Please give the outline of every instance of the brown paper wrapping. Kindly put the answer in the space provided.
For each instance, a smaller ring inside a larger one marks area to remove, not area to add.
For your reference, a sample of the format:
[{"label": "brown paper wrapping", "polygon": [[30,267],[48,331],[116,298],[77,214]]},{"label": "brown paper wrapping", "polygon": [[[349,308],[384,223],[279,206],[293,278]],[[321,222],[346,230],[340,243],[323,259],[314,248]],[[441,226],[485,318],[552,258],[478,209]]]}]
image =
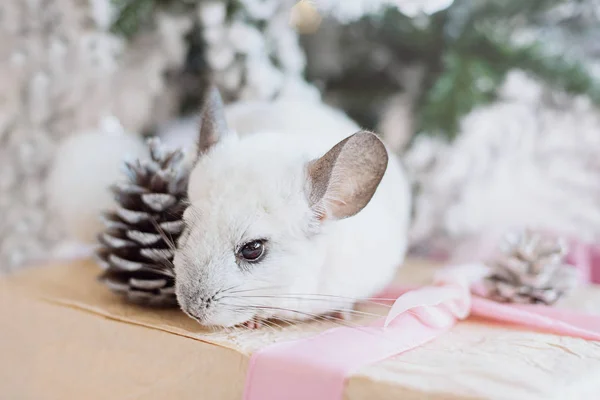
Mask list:
[{"label": "brown paper wrapping", "polygon": [[[98,268],[90,261],[37,268],[0,280],[0,317],[3,321],[0,333],[0,399],[20,400],[111,399],[143,400],[162,399],[241,399],[248,361],[253,351],[277,341],[305,337],[333,326],[325,322],[302,323],[277,329],[206,331],[178,310],[154,310],[128,305],[96,281]],[[595,399],[600,391],[600,343],[527,331],[470,319],[427,345],[362,369],[348,379],[344,399]],[[600,313],[600,288],[587,287],[565,300],[559,306]],[[405,283],[419,284],[428,282],[434,267],[422,262],[411,262],[401,269],[398,279]],[[355,318],[351,324],[361,324]]]}]

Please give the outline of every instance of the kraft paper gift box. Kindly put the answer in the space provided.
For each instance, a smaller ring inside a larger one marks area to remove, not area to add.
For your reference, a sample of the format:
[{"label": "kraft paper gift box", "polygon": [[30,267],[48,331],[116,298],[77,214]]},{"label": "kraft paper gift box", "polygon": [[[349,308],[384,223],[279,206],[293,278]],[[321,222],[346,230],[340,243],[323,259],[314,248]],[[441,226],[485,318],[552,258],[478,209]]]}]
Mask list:
[{"label": "kraft paper gift box", "polygon": [[[0,331],[0,399],[14,400],[117,399],[137,400],[170,399],[241,399],[250,355],[255,351],[278,341],[307,337],[333,326],[330,322],[301,323],[277,329],[206,331],[178,310],[153,310],[126,304],[95,280],[99,270],[92,262],[76,262],[31,269],[0,280],[0,317],[3,321]],[[481,320],[470,319],[460,323],[447,333],[420,347],[361,369],[348,378],[344,393],[346,399],[600,399],[600,344],[582,339],[532,332],[522,328],[502,326]],[[582,310],[596,314],[600,312],[600,287],[584,287],[560,303],[560,307]],[[400,271],[398,280],[406,284],[427,284],[436,266],[411,260]]]}]

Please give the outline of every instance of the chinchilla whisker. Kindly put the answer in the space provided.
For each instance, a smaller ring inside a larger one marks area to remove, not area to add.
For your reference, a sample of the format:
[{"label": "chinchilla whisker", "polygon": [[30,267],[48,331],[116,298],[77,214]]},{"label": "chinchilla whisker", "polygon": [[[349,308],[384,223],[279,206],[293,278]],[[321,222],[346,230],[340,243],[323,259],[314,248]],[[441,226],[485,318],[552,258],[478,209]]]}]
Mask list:
[{"label": "chinchilla whisker", "polygon": [[[375,335],[368,327],[354,324],[342,318],[335,317],[330,315],[320,315],[302,312],[295,310],[278,307],[274,307],[254,305],[221,304],[221,305],[243,311],[247,311],[248,309],[261,310],[265,310],[286,311],[310,317],[305,322],[313,321],[322,322],[330,322],[342,327],[356,329],[364,333]],[[295,320],[283,317],[276,317],[273,319],[286,322],[290,325],[296,325],[302,321]],[[387,338],[382,339],[392,342],[393,341]],[[376,316],[380,317],[382,316],[378,315]]]},{"label": "chinchilla whisker", "polygon": [[373,313],[357,310],[352,309],[336,308],[335,311],[352,314],[352,315],[361,316],[378,317],[382,317],[382,315],[381,314]]},{"label": "chinchilla whisker", "polygon": [[[331,301],[336,298],[346,300],[354,300],[349,298],[339,296],[327,296],[324,298],[320,298],[319,299],[320,295],[292,295],[285,294],[281,295],[250,295],[234,296],[241,298],[263,298],[286,299],[308,300],[311,301]],[[391,308],[391,305],[374,301],[368,300],[355,300],[361,303],[375,305],[383,307]]]},{"label": "chinchilla whisker", "polygon": [[224,289],[218,291],[217,294],[226,293],[242,285],[240,284],[236,285],[234,285],[228,288]]},{"label": "chinchilla whisker", "polygon": [[296,322],[290,319],[282,318],[278,319],[275,319],[274,322],[281,328],[285,328],[277,323],[279,323],[279,322],[283,323],[287,325],[287,327],[293,326],[297,323]]},{"label": "chinchilla whisker", "polygon": [[282,327],[277,324],[273,321],[265,320],[260,320],[260,323],[265,325],[266,326],[271,328],[274,332],[281,331]]},{"label": "chinchilla whisker", "polygon": [[244,309],[267,310],[284,311],[291,312],[310,317],[316,317],[319,315],[304,312],[296,310],[279,307],[270,306],[262,305],[251,305],[253,304],[245,305],[222,304],[224,305],[236,307],[240,309]]},{"label": "chinchilla whisker", "polygon": [[367,330],[366,327],[353,323],[343,318],[336,317],[331,315],[318,315],[314,317],[314,321],[330,322],[342,326],[359,330],[370,334],[374,334]]},{"label": "chinchilla whisker", "polygon": [[[281,329],[288,327],[298,326],[298,323],[301,321],[286,318],[282,317],[278,317],[280,318],[274,318],[273,321],[275,321],[278,323],[287,324],[284,326],[279,325]],[[306,321],[312,321],[312,319],[308,320]]]},{"label": "chinchilla whisker", "polygon": [[293,293],[289,295],[300,296],[316,296],[323,297],[340,298],[349,300],[360,301],[367,301],[371,300],[384,301],[394,301],[398,299],[396,298],[376,298],[368,299],[357,297],[342,296],[329,294],[315,294],[297,293]]},{"label": "chinchilla whisker", "polygon": [[[194,215],[197,219],[201,219],[202,217],[202,211],[196,207],[190,207],[187,209],[191,210],[190,212],[194,214]],[[190,205],[191,206],[191,202]]]},{"label": "chinchilla whisker", "polygon": [[284,317],[276,317],[272,318],[266,318],[261,320],[263,321],[267,321],[267,320],[273,324],[275,324],[278,328],[282,329],[286,326],[282,326],[278,323],[285,323],[287,327],[297,325],[298,321],[299,320],[288,319]]},{"label": "chinchilla whisker", "polygon": [[262,287],[250,289],[240,290],[229,292],[225,292],[223,293],[230,294],[244,293],[262,290],[280,289],[284,286],[270,286],[268,287]]},{"label": "chinchilla whisker", "polygon": [[[314,321],[331,322],[338,325],[349,328],[356,329],[364,333],[371,335],[377,336],[376,333],[369,329],[368,327],[350,323],[342,318],[333,317],[329,315],[321,315],[317,316],[313,319]],[[393,343],[394,341],[386,337],[383,337],[379,339]]]},{"label": "chinchilla whisker", "polygon": [[[335,308],[334,311],[342,312],[357,316],[383,317],[380,314],[363,311],[357,310],[350,308]],[[289,299],[296,299],[296,298],[290,297],[266,296],[223,296],[217,300],[227,299],[225,298],[234,299],[243,299],[262,298]],[[326,301],[323,299],[312,299],[298,298],[298,299],[302,300],[317,301]],[[267,304],[263,306],[268,306]]]},{"label": "chinchilla whisker", "polygon": [[259,310],[268,310],[283,311],[295,313],[308,317],[309,317],[309,320],[326,321],[332,322],[337,324],[341,326],[358,329],[364,329],[364,327],[359,325],[353,324],[341,318],[330,316],[326,316],[303,312],[296,310],[278,307],[265,306],[251,305],[245,306],[233,305],[236,307]]},{"label": "chinchilla whisker", "polygon": [[[269,320],[261,320],[261,323],[266,324],[272,328],[274,332],[281,332],[284,328],[295,325],[292,322],[283,320],[271,319]],[[288,325],[286,326],[282,326],[279,322],[286,324]]]},{"label": "chinchilla whisker", "polygon": [[166,268],[171,271],[174,272],[174,266],[172,261],[165,259],[163,259],[158,262],[161,266]]},{"label": "chinchilla whisker", "polygon": [[[275,323],[280,330],[284,328],[284,327],[276,323],[283,323],[287,325],[287,327],[294,326],[298,326],[299,323],[304,322],[327,322],[332,323],[336,325],[348,328],[357,329],[369,334],[373,334],[374,333],[366,329],[366,327],[350,323],[349,321],[331,316],[310,314],[306,313],[305,315],[311,317],[303,321],[293,319],[284,317],[276,317],[270,320],[271,323]],[[299,312],[295,310],[288,310],[294,312]]]},{"label": "chinchilla whisker", "polygon": [[162,273],[171,277],[174,277],[174,269],[172,265],[172,263],[170,263],[165,260],[165,262],[160,262],[156,265],[149,264],[145,267],[150,270],[157,271]]},{"label": "chinchilla whisker", "polygon": [[179,219],[181,216],[177,213],[171,210],[165,210],[163,211],[165,215]]},{"label": "chinchilla whisker", "polygon": [[165,242],[168,246],[170,250],[175,251],[176,251],[176,247],[173,241],[173,238],[167,235],[163,229],[157,222],[154,218],[151,218],[150,220],[154,227]]},{"label": "chinchilla whisker", "polygon": [[[284,328],[278,324],[277,325],[277,321],[273,320],[262,319],[255,316],[251,319],[259,323],[259,324],[263,324],[267,327],[271,328],[274,332],[279,331]],[[228,308],[232,311],[236,313],[241,313],[245,311],[248,311],[241,308]],[[284,321],[283,321],[281,322],[285,322],[289,325],[288,326],[292,323]],[[232,329],[230,328],[225,328],[230,330]]]}]

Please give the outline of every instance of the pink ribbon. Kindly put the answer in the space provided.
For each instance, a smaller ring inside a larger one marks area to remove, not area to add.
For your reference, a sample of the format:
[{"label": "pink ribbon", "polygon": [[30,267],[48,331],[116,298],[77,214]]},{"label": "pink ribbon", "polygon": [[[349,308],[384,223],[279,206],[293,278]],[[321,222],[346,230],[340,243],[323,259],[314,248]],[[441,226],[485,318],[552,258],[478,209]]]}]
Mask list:
[{"label": "pink ribbon", "polygon": [[275,344],[258,351],[251,357],[243,400],[305,400],[342,400],[346,378],[364,366],[399,354],[425,344],[452,328],[457,322],[471,315],[486,318],[493,321],[561,335],[600,341],[600,317],[565,311],[545,306],[511,305],[498,303],[470,295],[468,282],[450,279],[440,279],[437,284],[410,291],[395,287],[387,289],[386,295],[397,297],[387,316],[377,320],[365,327],[338,327],[306,339]]},{"label": "pink ribbon", "polygon": [[600,246],[596,244],[593,244],[580,241],[571,241],[570,246],[570,251],[568,255],[568,262],[579,269],[585,281],[595,283],[600,283]]}]

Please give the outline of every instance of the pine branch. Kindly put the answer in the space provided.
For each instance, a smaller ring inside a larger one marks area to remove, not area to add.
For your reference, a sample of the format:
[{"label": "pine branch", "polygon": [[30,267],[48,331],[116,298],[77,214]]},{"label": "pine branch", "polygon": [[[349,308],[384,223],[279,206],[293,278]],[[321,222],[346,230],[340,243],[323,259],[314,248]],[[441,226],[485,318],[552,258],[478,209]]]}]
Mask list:
[{"label": "pine branch", "polygon": [[468,2],[473,4],[473,11],[471,15],[471,20],[474,21],[485,19],[501,20],[516,17],[524,17],[530,19],[543,13],[558,5],[573,2],[570,0],[529,0],[525,1],[521,0],[488,0],[484,1],[458,0],[461,2]]},{"label": "pine branch", "polygon": [[479,26],[484,25],[508,26],[516,22],[534,24],[550,9],[560,4],[573,2],[570,0],[467,0],[454,0],[454,3],[446,10],[447,18],[447,23],[443,28],[446,40],[462,40],[473,35]]},{"label": "pine branch", "polygon": [[478,106],[489,103],[496,98],[496,92],[504,77],[506,71],[497,68],[484,59],[474,58],[452,51],[444,57],[444,70],[438,77],[431,88],[424,93],[418,115],[418,131],[445,136],[452,138],[458,133],[460,118]]},{"label": "pine branch", "polygon": [[516,46],[511,43],[508,38],[495,38],[491,35],[482,34],[463,52],[479,54],[483,58],[506,73],[510,69],[521,69],[537,76],[548,83],[552,87],[574,95],[587,95],[596,103],[600,104],[600,82],[594,79],[583,64],[575,60],[568,60],[563,57],[550,55],[545,51],[545,43],[537,42],[523,46]]},{"label": "pine branch", "polygon": [[543,46],[540,42],[533,45],[514,49],[507,54],[513,62],[514,67],[528,71],[536,75],[548,83],[549,85],[573,95],[587,95],[595,103],[600,105],[600,82],[591,76],[583,64],[574,60],[569,60],[559,56],[548,56],[543,53]]},{"label": "pine branch", "polygon": [[[460,118],[478,106],[487,104],[495,99],[497,91],[509,70],[514,69],[521,69],[538,77],[551,86],[573,95],[588,95],[595,103],[600,104],[600,82],[592,77],[583,63],[558,56],[550,56],[545,50],[548,44],[539,42],[524,46],[517,46],[509,38],[510,25],[508,19],[525,13],[526,18],[533,19],[564,0],[537,0],[529,2],[496,0],[485,2],[465,2],[460,0],[447,11],[446,25],[443,30],[444,34],[443,46],[440,50],[443,62],[437,65],[434,58],[428,60],[429,71],[424,92],[419,102],[418,123],[420,131],[453,137],[457,134]],[[462,6],[462,25],[457,29],[458,10]],[[506,17],[505,24],[501,23]]]},{"label": "pine branch", "polygon": [[111,31],[115,33],[123,36],[129,39],[135,35],[140,29],[151,24],[156,10],[160,7],[169,7],[174,10],[186,10],[203,0],[111,0],[117,11],[117,18],[112,22]]},{"label": "pine branch", "polygon": [[156,6],[156,0],[112,0],[117,9],[117,17],[113,23],[111,29],[112,32],[125,36],[127,38],[131,38],[138,30],[142,26],[149,23]]}]

